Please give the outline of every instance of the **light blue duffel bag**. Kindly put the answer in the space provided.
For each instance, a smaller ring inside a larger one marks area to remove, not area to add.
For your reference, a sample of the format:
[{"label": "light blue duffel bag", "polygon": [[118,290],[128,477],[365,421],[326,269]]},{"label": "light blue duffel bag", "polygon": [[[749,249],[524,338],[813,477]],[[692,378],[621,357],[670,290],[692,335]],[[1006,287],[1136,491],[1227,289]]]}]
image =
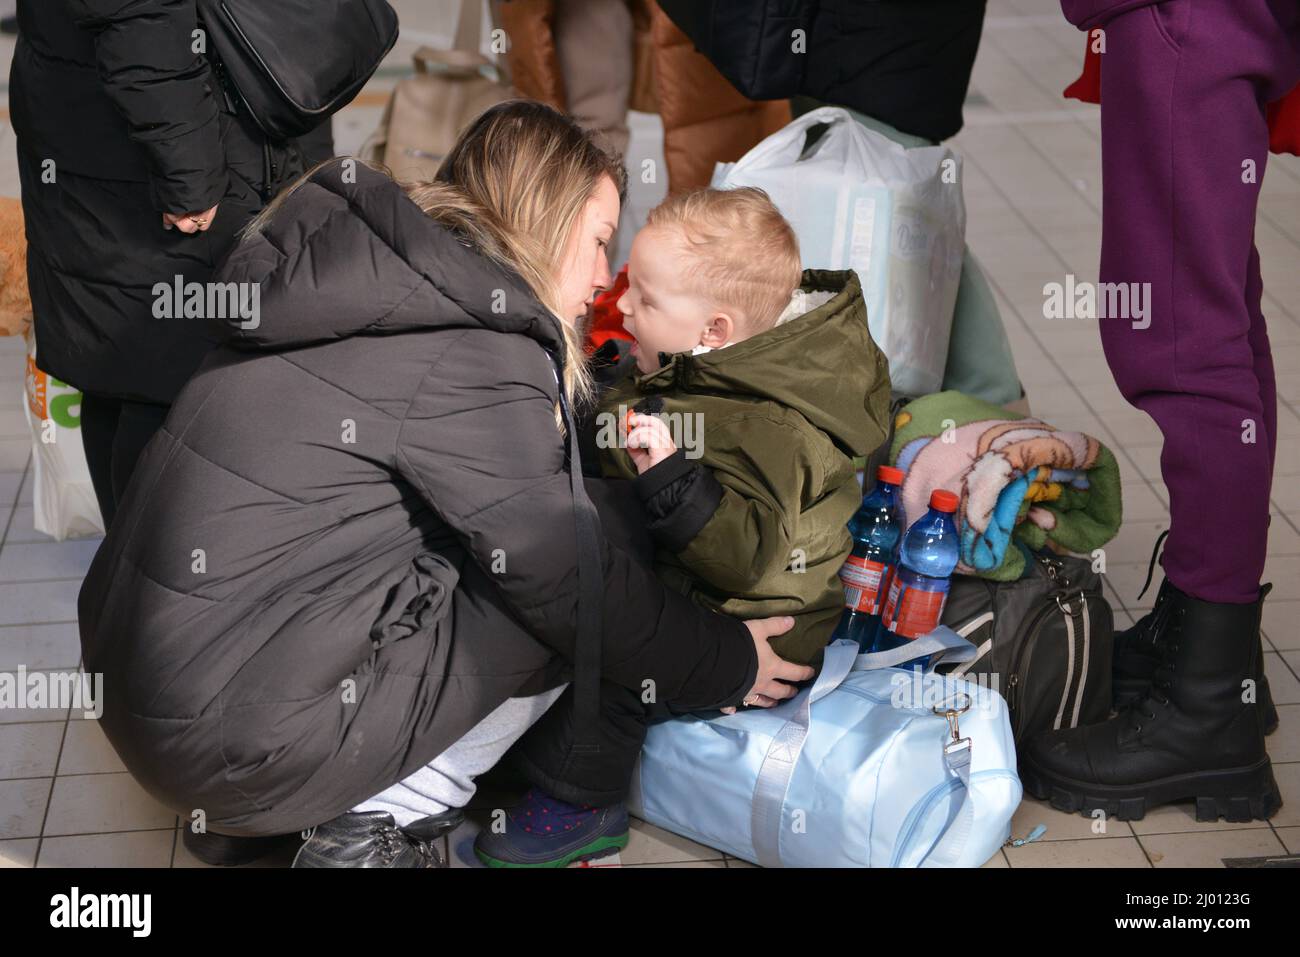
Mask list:
[{"label": "light blue duffel bag", "polygon": [[971,681],[891,667],[930,652],[946,662],[970,660],[975,648],[943,626],[895,651],[859,656],[856,643],[842,640],[827,647],[822,671],[812,686],[780,706],[712,718],[686,716],[651,725],[633,781],[629,802],[631,813],[652,824],[756,864],[791,867],[975,867],[989,859],[1009,837],[1011,818],[1022,796],[1006,703],[998,693]]}]

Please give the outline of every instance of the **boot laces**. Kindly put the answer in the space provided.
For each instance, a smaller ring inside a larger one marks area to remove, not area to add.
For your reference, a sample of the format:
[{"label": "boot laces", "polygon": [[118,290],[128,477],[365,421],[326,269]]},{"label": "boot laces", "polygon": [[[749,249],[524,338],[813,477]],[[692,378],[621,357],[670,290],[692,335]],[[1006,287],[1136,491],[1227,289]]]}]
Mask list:
[{"label": "boot laces", "polygon": [[426,867],[437,867],[441,866],[441,856],[431,842],[412,838],[408,837],[411,844],[424,861]]},{"label": "boot laces", "polygon": [[1169,600],[1168,591],[1164,591],[1158,596],[1156,605],[1152,613],[1149,626],[1141,633],[1141,637],[1154,646],[1159,645],[1163,634],[1167,629],[1169,619],[1172,613],[1172,604]]},{"label": "boot laces", "polygon": [[1153,547],[1152,553],[1149,562],[1147,575],[1143,586],[1137,597],[1139,601],[1145,593],[1151,582],[1155,565],[1162,545],[1169,534],[1170,530],[1166,528],[1158,537]]},{"label": "boot laces", "polygon": [[1179,604],[1176,615],[1173,610],[1175,604],[1167,601],[1162,611],[1161,621],[1167,628],[1161,651],[1161,659],[1154,672],[1152,681],[1141,698],[1130,706],[1136,732],[1141,732],[1143,725],[1139,717],[1154,720],[1157,714],[1151,705],[1158,705],[1163,709],[1171,703],[1169,694],[1173,686],[1178,647],[1177,638],[1181,631],[1181,623],[1186,609]]},{"label": "boot laces", "polygon": [[377,840],[380,846],[380,853],[386,864],[392,864],[407,842],[404,833],[394,826],[381,823],[374,825],[371,829],[371,833]]}]

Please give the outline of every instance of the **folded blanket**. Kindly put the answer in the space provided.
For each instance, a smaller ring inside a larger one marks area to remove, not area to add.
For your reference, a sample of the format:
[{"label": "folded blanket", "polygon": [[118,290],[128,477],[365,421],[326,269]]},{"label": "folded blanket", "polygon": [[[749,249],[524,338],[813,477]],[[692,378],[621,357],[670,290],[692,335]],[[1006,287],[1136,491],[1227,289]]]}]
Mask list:
[{"label": "folded blanket", "polygon": [[890,460],[907,473],[902,489],[902,503],[908,524],[925,513],[932,489],[948,489],[959,495],[958,521],[961,556],[957,571],[996,580],[1014,580],[1025,571],[1026,549],[1039,550],[1049,541],[1069,552],[1087,553],[1106,544],[1118,531],[1122,517],[1119,468],[1112,452],[1094,438],[1080,432],[1058,430],[1050,425],[952,390],[922,397],[903,407],[896,419]]}]

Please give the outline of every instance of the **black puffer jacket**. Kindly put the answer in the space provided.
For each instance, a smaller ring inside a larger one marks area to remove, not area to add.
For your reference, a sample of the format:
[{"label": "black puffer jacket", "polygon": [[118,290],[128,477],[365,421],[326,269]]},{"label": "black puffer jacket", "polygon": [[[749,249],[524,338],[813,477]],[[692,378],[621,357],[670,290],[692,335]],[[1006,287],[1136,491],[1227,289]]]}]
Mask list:
[{"label": "black puffer jacket", "polygon": [[[239,245],[223,271],[222,280],[261,283],[261,322],[210,356],[179,396],[162,430],[148,446],[79,597],[85,667],[104,674],[104,729],[126,765],[153,795],[185,816],[202,808],[210,828],[237,834],[284,833],[330,819],[430,761],[507,697],[552,686],[573,658],[578,572],[574,501],[562,437],[556,426],[558,322],[520,282],[425,216],[391,180],[362,166],[350,185],[332,163],[292,194],[264,233]],[[665,591],[651,571],[600,539],[600,578],[603,679],[638,690],[651,679],[661,701],[703,708],[737,702],[754,683],[756,656],[745,626]]]},{"label": "black puffer jacket", "polygon": [[[40,367],[89,393],[167,404],[219,338],[219,329],[194,320],[154,318],[155,283],[207,282],[239,230],[273,193],[311,162],[331,155],[326,128],[325,143],[268,145],[249,118],[231,112],[206,60],[192,50],[197,19],[195,0],[19,0],[19,34],[10,75],[10,103],[29,244],[28,267]],[[220,204],[210,230],[192,235],[162,228],[162,213],[200,212]]]},{"label": "black puffer jacket", "polygon": [[758,100],[804,95],[826,104],[850,107],[903,131],[936,142],[955,135],[962,127],[962,109],[982,29],[987,0],[659,0],[661,7],[741,93]]}]

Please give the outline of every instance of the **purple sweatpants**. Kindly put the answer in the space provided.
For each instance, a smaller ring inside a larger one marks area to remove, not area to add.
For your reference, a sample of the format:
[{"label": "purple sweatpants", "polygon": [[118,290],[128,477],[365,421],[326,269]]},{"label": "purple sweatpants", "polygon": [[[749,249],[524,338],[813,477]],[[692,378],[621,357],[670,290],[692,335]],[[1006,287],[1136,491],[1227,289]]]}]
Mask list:
[{"label": "purple sweatpants", "polygon": [[1265,563],[1277,415],[1274,373],[1261,305],[1262,283],[1254,236],[1256,208],[1267,156],[1265,104],[1286,94],[1300,79],[1300,0],[1179,0],[1135,6],[1132,0],[1063,0],[1066,12],[1077,25],[1105,28],[1105,51],[1102,58],[1103,231],[1100,282],[1150,284],[1147,320],[1100,319],[1106,360],[1125,399],[1154,419],[1164,436],[1161,469],[1170,497],[1171,529],[1161,564],[1172,584],[1201,600],[1236,603],[1256,601]]}]

